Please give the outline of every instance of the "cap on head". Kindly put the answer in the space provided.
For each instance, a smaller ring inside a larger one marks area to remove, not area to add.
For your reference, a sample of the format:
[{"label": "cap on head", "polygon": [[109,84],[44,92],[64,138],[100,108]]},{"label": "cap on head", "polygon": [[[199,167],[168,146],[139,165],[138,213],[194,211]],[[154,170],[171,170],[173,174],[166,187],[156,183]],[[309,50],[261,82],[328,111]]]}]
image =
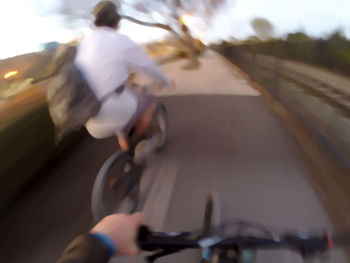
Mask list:
[{"label": "cap on head", "polygon": [[116,5],[111,1],[100,1],[95,7],[93,11],[94,17],[95,17],[94,24],[97,26],[102,26],[113,27],[117,26],[120,20],[121,19],[119,14],[118,14]]}]

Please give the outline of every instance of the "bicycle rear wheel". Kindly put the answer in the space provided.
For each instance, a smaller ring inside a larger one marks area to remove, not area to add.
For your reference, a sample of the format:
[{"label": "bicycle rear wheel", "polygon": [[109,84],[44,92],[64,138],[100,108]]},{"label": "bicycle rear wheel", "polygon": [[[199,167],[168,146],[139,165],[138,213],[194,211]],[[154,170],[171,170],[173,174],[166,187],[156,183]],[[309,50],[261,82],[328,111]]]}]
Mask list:
[{"label": "bicycle rear wheel", "polygon": [[92,192],[92,202],[91,204],[94,221],[97,222],[106,216],[115,213],[134,213],[137,207],[139,195],[139,187],[140,177],[142,170],[140,167],[133,163],[133,158],[125,152],[117,152],[110,157],[104,164],[97,175]]}]

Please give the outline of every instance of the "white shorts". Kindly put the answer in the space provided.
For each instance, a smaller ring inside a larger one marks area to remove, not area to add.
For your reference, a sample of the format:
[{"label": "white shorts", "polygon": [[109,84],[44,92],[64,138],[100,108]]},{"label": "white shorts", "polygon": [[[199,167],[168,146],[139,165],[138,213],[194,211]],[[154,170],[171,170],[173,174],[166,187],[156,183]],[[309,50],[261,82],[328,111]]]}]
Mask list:
[{"label": "white shorts", "polygon": [[100,139],[107,138],[112,136],[119,135],[128,122],[132,117],[136,111],[137,107],[137,97],[135,93],[130,88],[125,88],[125,90],[120,94],[115,93],[109,97],[106,101],[104,101],[99,112],[94,117],[89,119],[85,126],[90,134],[95,138]]}]

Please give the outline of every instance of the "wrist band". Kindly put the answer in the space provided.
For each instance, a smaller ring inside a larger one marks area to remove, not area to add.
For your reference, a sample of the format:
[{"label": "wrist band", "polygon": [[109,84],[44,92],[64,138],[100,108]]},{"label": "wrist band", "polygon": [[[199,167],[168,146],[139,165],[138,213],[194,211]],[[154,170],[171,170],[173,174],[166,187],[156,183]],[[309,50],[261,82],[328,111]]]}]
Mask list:
[{"label": "wrist band", "polygon": [[110,254],[110,256],[112,256],[116,253],[116,249],[117,250],[113,240],[107,235],[102,233],[96,232],[95,233],[91,233],[91,237],[92,236],[95,238],[103,245],[107,248]]}]

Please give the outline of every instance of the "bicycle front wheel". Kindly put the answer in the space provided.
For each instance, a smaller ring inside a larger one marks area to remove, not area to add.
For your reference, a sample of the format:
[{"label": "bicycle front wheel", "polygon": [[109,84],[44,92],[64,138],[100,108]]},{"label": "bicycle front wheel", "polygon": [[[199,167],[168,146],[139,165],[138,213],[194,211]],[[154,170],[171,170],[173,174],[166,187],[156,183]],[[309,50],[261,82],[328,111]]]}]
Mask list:
[{"label": "bicycle front wheel", "polygon": [[110,157],[104,164],[97,175],[92,192],[92,201],[91,205],[94,221],[97,222],[106,216],[115,213],[134,213],[137,207],[139,195],[139,181],[141,172],[141,168],[134,163],[132,157],[126,153],[122,152],[117,152]]},{"label": "bicycle front wheel", "polygon": [[[205,209],[203,225],[202,232],[202,237],[207,237],[213,235],[221,236],[222,232],[222,211],[221,202],[218,193],[212,190],[207,197]],[[219,250],[202,250],[202,256],[201,263],[210,263],[227,262],[226,259]]]},{"label": "bicycle front wheel", "polygon": [[203,228],[202,232],[203,236],[214,235],[220,235],[222,231],[221,227],[222,223],[222,213],[221,202],[218,193],[214,191],[211,191],[208,195],[207,197],[205,211],[204,217]]}]

